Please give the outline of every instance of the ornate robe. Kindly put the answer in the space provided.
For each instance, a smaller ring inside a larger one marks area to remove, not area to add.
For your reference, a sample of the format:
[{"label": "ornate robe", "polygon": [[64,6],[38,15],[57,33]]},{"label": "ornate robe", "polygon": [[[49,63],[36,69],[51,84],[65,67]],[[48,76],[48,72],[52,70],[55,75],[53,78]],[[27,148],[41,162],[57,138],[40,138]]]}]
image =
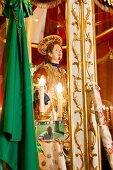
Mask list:
[{"label": "ornate robe", "polygon": [[[43,75],[46,80],[45,93],[49,96],[50,100],[46,106],[45,104],[45,113],[46,115],[50,115],[51,119],[53,119],[53,112],[56,112],[57,114],[58,108],[58,94],[56,86],[57,86],[59,82],[61,83],[63,88],[62,95],[62,112],[65,112],[67,108],[67,78],[66,71],[62,68],[60,68],[58,64],[56,64],[48,63],[43,65],[34,73],[33,80],[35,84],[37,84],[40,77]],[[35,102],[35,114],[36,112],[36,115],[39,110],[39,101]],[[35,92],[36,90],[38,88],[35,88]]]}]

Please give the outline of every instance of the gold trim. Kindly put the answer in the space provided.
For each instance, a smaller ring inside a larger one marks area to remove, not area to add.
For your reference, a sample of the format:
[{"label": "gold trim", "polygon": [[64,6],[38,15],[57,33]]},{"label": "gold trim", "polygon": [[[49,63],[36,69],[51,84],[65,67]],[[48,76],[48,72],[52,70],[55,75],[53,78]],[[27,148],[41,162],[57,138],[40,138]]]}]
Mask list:
[{"label": "gold trim", "polygon": [[41,8],[53,8],[59,5],[60,4],[64,1],[66,0],[52,0],[49,2],[45,2],[47,1],[43,2],[36,0],[31,0],[31,3],[36,5],[40,7]]},{"label": "gold trim", "polygon": [[107,34],[108,34],[113,31],[113,27],[109,29],[96,36],[96,39],[98,39],[102,37]]},{"label": "gold trim", "polygon": [[72,24],[74,27],[75,25],[77,30],[75,34],[74,32],[74,37],[72,43],[72,49],[74,56],[75,60],[76,61],[71,64],[75,65],[78,71],[77,73],[76,71],[76,75],[73,75],[74,85],[73,100],[75,104],[76,107],[75,114],[79,113],[80,118],[79,123],[77,120],[76,125],[76,126],[74,130],[74,138],[77,149],[77,153],[76,151],[75,156],[80,158],[81,162],[81,164],[78,168],[78,165],[76,165],[77,169],[82,170],[85,165],[84,159],[84,155],[83,146],[80,141],[79,136],[79,132],[83,131],[83,112],[82,107],[78,94],[80,94],[82,93],[81,88],[79,85],[79,81],[82,81],[81,75],[82,69],[81,64],[82,66],[81,58],[81,54],[77,51],[76,44],[77,42],[79,45],[79,41],[81,43],[82,36],[80,36],[81,26],[82,22],[81,21],[81,11],[80,11],[79,15],[78,12],[76,10],[77,5],[80,10],[83,3],[82,1],[76,0],[72,5],[72,13],[74,20],[74,22],[72,22]]},{"label": "gold trim", "polygon": [[[1,33],[2,33],[2,32],[6,27],[6,22],[5,22],[1,25],[0,29]],[[6,43],[6,38],[3,38],[0,34],[0,40],[2,43]]]},{"label": "gold trim", "polygon": [[88,121],[87,108],[86,91],[85,87],[86,81],[86,77],[87,79],[86,74],[87,68],[86,61],[87,61],[86,57],[88,57],[89,59],[90,55],[89,57],[90,52],[90,47],[88,51],[86,54],[86,42],[88,42],[89,48],[90,46],[91,39],[90,41],[89,39],[89,35],[90,35],[87,30],[87,25],[92,25],[89,23],[89,19],[90,13],[91,13],[89,4],[85,1],[84,1],[81,7],[81,31],[80,29],[81,33],[81,52],[82,68],[82,92],[83,108],[83,119],[84,135],[84,150],[85,154],[84,155],[85,169],[89,170],[89,152],[88,145],[89,147],[88,136]]},{"label": "gold trim", "polygon": [[97,64],[102,64],[108,60],[109,59],[113,60],[113,49],[111,48],[110,47],[110,51],[104,56],[98,59],[97,60]]},{"label": "gold trim", "polygon": [[38,47],[38,52],[43,55],[46,55],[46,50],[49,44],[51,44],[55,42],[59,44],[61,46],[63,42],[62,38],[60,36],[56,35],[51,35],[44,37],[38,44],[37,49]]},{"label": "gold trim", "polygon": [[[99,155],[97,155],[98,161],[98,166],[94,168],[96,170],[97,169],[101,170],[102,169],[101,162],[101,148],[100,144],[101,146],[100,133],[99,126],[97,126],[97,129],[95,129],[94,128],[94,131],[91,132],[94,133],[95,131],[95,130],[96,130],[96,134],[96,136],[93,136],[96,138],[96,142],[98,142],[97,144],[98,150],[97,154]],[[96,50],[96,37],[95,39],[96,35],[95,27],[91,28],[93,29],[93,49],[94,63],[94,80],[97,84],[97,65]],[[92,2],[92,17],[93,19],[92,24],[95,25],[95,2],[92,0],[91,4]],[[90,146],[92,150],[91,154],[90,156],[94,158],[96,155],[96,154],[93,147],[92,146],[91,144]]]},{"label": "gold trim", "polygon": [[94,0],[96,5],[100,7],[101,9],[105,11],[113,14],[113,6],[108,6],[101,3],[97,0]]},{"label": "gold trim", "polygon": [[97,59],[97,64],[103,64],[109,57],[109,53],[107,54],[103,57],[99,59]]},{"label": "gold trim", "polygon": [[6,39],[1,37],[0,35],[0,41],[5,44],[6,43]]},{"label": "gold trim", "polygon": [[70,53],[71,49],[70,36],[71,38],[70,31],[70,15],[71,9],[70,4],[70,0],[67,0],[66,3],[66,29],[67,36],[66,37],[67,53],[67,68],[69,68],[67,73],[68,85],[68,106],[69,122],[69,126],[70,142],[70,158],[71,156],[70,164],[70,166],[71,164],[70,169],[74,170],[75,168],[75,156],[74,152],[75,153],[73,136],[73,127],[74,127],[72,122],[73,120],[73,116],[71,112],[72,108],[71,103],[71,93],[72,77],[72,66]]},{"label": "gold trim", "polygon": [[[34,43],[32,43],[32,47],[35,48],[37,48],[38,44]],[[67,49],[67,46],[62,46],[62,49]]]},{"label": "gold trim", "polygon": [[0,0],[0,16],[3,16],[2,13],[3,10],[5,5],[4,4],[4,0]]}]

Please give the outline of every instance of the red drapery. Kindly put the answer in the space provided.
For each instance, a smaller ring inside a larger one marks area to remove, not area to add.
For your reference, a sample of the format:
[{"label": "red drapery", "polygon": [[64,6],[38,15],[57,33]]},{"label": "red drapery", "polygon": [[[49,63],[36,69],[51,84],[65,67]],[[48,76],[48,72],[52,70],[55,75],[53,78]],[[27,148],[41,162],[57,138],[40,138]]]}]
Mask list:
[{"label": "red drapery", "polygon": [[[46,21],[44,35],[45,36],[49,35],[54,34],[61,36],[63,40],[63,46],[67,45],[66,44],[66,30],[65,13],[65,1],[62,2],[62,3],[57,6],[53,8],[48,8],[47,11]],[[39,64],[44,60],[44,56],[40,55],[37,50],[36,48],[32,48],[32,61],[34,65],[38,65]],[[66,68],[66,49],[63,49],[63,58],[61,64],[62,66]]]},{"label": "red drapery", "polygon": [[[108,13],[100,9],[99,7],[95,6],[95,14],[96,32],[96,45],[97,51],[96,49],[97,59],[97,69],[98,83],[101,89],[100,94],[101,92],[102,100],[107,100],[113,103],[113,58],[109,56],[110,50],[111,49],[113,49],[113,31],[109,31],[107,34],[106,31],[111,29],[113,26],[113,14]],[[100,61],[101,59],[101,63]],[[103,34],[104,33],[106,34]]]},{"label": "red drapery", "polygon": [[5,22],[5,18],[2,16],[0,16],[0,21],[1,19],[0,26],[0,109],[1,111],[3,96],[3,87],[4,73],[4,52],[5,42],[3,41],[6,35]]}]

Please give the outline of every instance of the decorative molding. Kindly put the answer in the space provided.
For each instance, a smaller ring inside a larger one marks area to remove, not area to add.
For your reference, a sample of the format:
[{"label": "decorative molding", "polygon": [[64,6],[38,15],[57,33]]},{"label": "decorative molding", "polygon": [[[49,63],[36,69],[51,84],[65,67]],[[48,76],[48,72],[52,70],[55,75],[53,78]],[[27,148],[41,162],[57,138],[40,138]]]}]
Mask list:
[{"label": "decorative molding", "polygon": [[[76,72],[72,72],[73,76],[74,87],[73,96],[73,100],[75,105],[74,116],[76,121],[74,129],[75,152],[76,158],[74,159],[78,161],[74,164],[76,164],[76,168],[79,170],[87,169],[88,170],[96,170],[100,168],[100,159],[98,158],[99,150],[99,146],[98,142],[99,138],[98,133],[98,128],[94,113],[92,111],[92,107],[93,107],[91,98],[89,98],[87,93],[86,86],[87,82],[90,82],[95,80],[96,79],[96,75],[94,74],[95,68],[96,70],[95,65],[94,52],[96,47],[94,47],[94,34],[95,28],[93,28],[93,14],[94,14],[92,1],[88,0],[75,0],[73,4],[72,5],[72,13],[74,20],[73,22],[72,20],[72,25],[75,29],[75,30],[72,42],[72,49],[74,56],[74,61],[72,62],[72,66],[75,71],[76,69]],[[81,138],[79,137],[82,136]],[[81,141],[83,140],[84,142]]]},{"label": "decorative molding", "polygon": [[113,27],[109,29],[108,29],[100,34],[96,36],[96,40],[97,40],[102,37],[106,36],[106,34],[109,34],[113,32]]},{"label": "decorative molding", "polygon": [[[84,15],[85,24],[84,28],[85,36],[85,60],[86,78],[85,83],[93,81],[95,76],[94,73],[94,58],[92,56],[93,50],[94,52],[93,41],[92,34],[94,33],[93,26],[93,22],[90,17],[91,16],[93,15],[92,6],[94,5],[89,1],[87,0],[85,3],[84,8],[86,11]],[[95,151],[97,139],[97,125],[96,121],[95,116],[92,111],[93,107],[92,103],[92,99],[87,96],[89,95],[86,95],[87,113],[87,120],[86,125],[88,129],[88,148],[89,154],[88,152],[89,160],[89,169],[97,170],[99,167],[99,161],[98,164],[96,164],[94,163],[96,158],[98,157],[98,152],[97,154],[98,148]]]},{"label": "decorative molding", "polygon": [[37,0],[31,0],[31,2],[32,4],[40,7],[41,8],[53,8],[57,6],[63,2],[64,1],[66,0],[56,0],[46,1],[46,0],[42,2],[43,1]]},{"label": "decorative molding", "polygon": [[[113,2],[111,1],[111,4],[108,3],[108,1],[110,2],[109,0],[107,0],[107,1],[105,0],[100,1],[100,0],[94,0],[96,5],[99,6],[103,10],[107,12],[108,12],[113,14]],[[105,1],[106,1],[106,2]]]},{"label": "decorative molding", "polygon": [[81,163],[80,163],[79,167],[77,164],[76,166],[78,170],[82,170],[83,169],[85,164],[84,159],[84,148],[79,137],[80,133],[84,133],[83,126],[83,111],[82,104],[78,95],[82,93],[82,85],[81,87],[82,81],[82,67],[81,56],[80,52],[76,46],[78,43],[80,49],[81,39],[80,35],[81,25],[81,18],[80,13],[78,13],[77,9],[78,7],[80,11],[81,9],[81,5],[83,2],[79,0],[75,0],[75,1],[72,5],[72,13],[74,20],[72,23],[72,27],[73,25],[76,29],[76,32],[74,32],[74,36],[72,42],[72,49],[74,56],[74,60],[72,64],[76,69],[77,70],[75,74],[73,76],[74,85],[73,100],[75,104],[76,108],[77,109],[73,112],[76,114],[79,114],[79,120],[76,122],[74,132],[74,137],[75,143],[77,150],[76,148],[75,156],[79,158]]},{"label": "decorative molding", "polygon": [[113,60],[113,50],[110,46],[110,51],[104,56],[98,59],[97,60],[97,64],[101,64],[105,63],[108,59]]}]

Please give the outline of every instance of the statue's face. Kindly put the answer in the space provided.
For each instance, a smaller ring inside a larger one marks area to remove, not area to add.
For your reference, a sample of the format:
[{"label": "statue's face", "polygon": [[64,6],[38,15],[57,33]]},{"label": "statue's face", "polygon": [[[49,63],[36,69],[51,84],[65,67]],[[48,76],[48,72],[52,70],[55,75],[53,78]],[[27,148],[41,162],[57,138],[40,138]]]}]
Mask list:
[{"label": "statue's face", "polygon": [[59,63],[62,58],[62,48],[57,44],[55,44],[53,49],[52,52],[51,54],[50,52],[51,61],[52,63],[56,63],[59,64]]}]

